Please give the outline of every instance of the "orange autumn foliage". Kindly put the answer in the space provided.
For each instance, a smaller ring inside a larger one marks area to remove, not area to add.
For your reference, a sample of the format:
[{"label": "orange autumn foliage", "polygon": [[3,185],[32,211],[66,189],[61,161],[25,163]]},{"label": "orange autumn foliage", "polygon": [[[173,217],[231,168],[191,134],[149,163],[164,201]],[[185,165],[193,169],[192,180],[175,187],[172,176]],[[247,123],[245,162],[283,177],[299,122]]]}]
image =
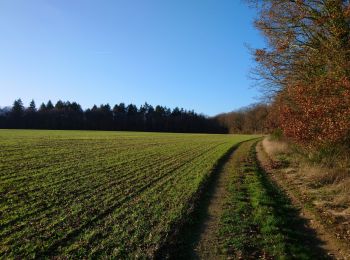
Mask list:
[{"label": "orange autumn foliage", "polygon": [[282,98],[276,99],[278,106],[280,127],[282,128],[286,136],[295,140],[308,146],[320,145],[332,143],[338,143],[342,142],[349,136],[350,130],[350,80],[344,79],[339,81],[329,80],[324,80],[317,88],[299,85],[287,87],[284,91],[283,96],[283,103]]},{"label": "orange autumn foliage", "polygon": [[264,35],[267,40],[267,48],[255,50],[254,54],[257,64],[254,75],[263,82],[263,91],[273,99],[269,118],[272,127],[280,128],[286,136],[308,147],[314,147],[327,144],[332,145],[339,144],[350,140],[350,1],[338,0],[263,0],[247,0],[259,9],[259,17],[255,22],[256,26]]}]

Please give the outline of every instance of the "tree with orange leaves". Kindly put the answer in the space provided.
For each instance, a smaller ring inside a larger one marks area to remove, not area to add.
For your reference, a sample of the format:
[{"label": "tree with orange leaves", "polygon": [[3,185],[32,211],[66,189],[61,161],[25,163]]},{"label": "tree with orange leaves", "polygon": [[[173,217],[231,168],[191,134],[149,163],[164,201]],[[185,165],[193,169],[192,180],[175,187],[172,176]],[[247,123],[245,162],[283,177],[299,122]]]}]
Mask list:
[{"label": "tree with orange leaves", "polygon": [[262,32],[268,41],[268,46],[264,49],[255,50],[255,58],[257,62],[255,73],[263,83],[264,90],[275,99],[275,107],[278,112],[280,126],[286,135],[302,143],[309,145],[317,145],[327,143],[341,142],[348,137],[350,126],[350,101],[349,97],[350,91],[349,87],[350,77],[350,1],[336,0],[250,0],[249,2],[256,5],[259,11],[259,16],[255,23],[257,28]]}]

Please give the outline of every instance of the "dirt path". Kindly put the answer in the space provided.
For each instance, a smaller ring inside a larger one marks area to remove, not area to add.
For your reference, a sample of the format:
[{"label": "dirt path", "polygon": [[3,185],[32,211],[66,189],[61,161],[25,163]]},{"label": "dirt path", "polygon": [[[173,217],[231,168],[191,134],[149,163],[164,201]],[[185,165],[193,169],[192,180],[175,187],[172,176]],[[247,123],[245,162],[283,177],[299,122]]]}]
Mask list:
[{"label": "dirt path", "polygon": [[298,215],[298,211],[286,197],[284,193],[271,181],[259,165],[255,149],[256,140],[243,143],[220,163],[195,206],[193,214],[188,218],[188,223],[181,227],[177,236],[172,239],[173,243],[168,248],[168,253],[161,259],[255,259],[259,258],[266,259],[284,258],[305,259],[329,259],[324,249],[319,246],[321,242],[305,221],[305,216]]},{"label": "dirt path", "polygon": [[288,195],[292,202],[294,206],[298,208],[300,217],[306,219],[308,226],[314,231],[316,235],[322,242],[321,247],[327,252],[330,257],[337,259],[350,259],[350,249],[346,246],[345,246],[335,239],[334,234],[330,234],[329,230],[327,230],[317,218],[317,216],[310,210],[305,207],[302,202],[295,193],[298,188],[292,183],[287,181],[283,175],[283,173],[277,169],[272,169],[271,165],[271,160],[264,150],[261,141],[257,146],[257,156],[259,161],[261,165],[268,174],[271,179],[275,181],[280,188]]},{"label": "dirt path", "polygon": [[216,168],[195,202],[193,210],[187,218],[184,224],[180,226],[176,234],[170,238],[170,240],[166,247],[162,249],[156,259],[226,259],[227,257],[221,254],[218,249],[218,239],[217,232],[220,219],[226,194],[227,182],[229,178],[229,173],[226,169],[236,152],[236,151],[240,146],[237,145],[232,148],[219,162]]},{"label": "dirt path", "polygon": [[189,230],[193,235],[190,241],[186,259],[227,259],[231,257],[222,251],[223,249],[221,243],[223,243],[223,237],[219,237],[219,232],[221,218],[227,206],[226,204],[228,197],[232,196],[228,189],[233,176],[234,172],[239,171],[238,167],[246,156],[248,150],[253,145],[255,141],[248,141],[243,143],[227,156],[215,173],[215,177],[213,181],[209,186],[202,200],[197,213],[196,225],[194,225]]},{"label": "dirt path", "polygon": [[229,157],[227,161],[221,171],[216,174],[218,174],[217,179],[215,185],[211,190],[211,195],[208,194],[207,208],[200,229],[200,233],[198,239],[195,244],[193,251],[194,258],[203,259],[216,259],[225,258],[219,251],[218,246],[219,240],[218,242],[217,232],[219,227],[219,223],[223,208],[223,204],[227,195],[227,185],[229,178],[229,172],[225,166],[230,163],[235,155],[234,151]]}]

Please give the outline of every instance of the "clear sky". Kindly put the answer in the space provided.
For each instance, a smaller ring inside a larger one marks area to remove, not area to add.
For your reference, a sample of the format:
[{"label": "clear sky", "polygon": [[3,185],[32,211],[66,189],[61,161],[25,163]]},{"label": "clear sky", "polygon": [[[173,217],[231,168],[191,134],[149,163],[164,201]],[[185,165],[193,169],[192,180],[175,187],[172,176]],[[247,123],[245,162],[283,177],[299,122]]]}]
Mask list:
[{"label": "clear sky", "polygon": [[112,106],[119,102],[133,103],[139,106],[146,101],[152,105],[161,104],[172,108],[177,106],[210,115],[230,111],[257,101],[258,91],[251,87],[252,83],[248,76],[253,61],[245,44],[255,47],[261,47],[263,43],[262,37],[253,27],[254,10],[251,10],[240,0],[32,0],[0,0],[0,106],[11,105],[15,99],[22,98],[26,106],[33,97],[39,107],[41,102],[51,99],[55,103],[58,99],[76,101],[86,108],[96,104],[108,103]]}]

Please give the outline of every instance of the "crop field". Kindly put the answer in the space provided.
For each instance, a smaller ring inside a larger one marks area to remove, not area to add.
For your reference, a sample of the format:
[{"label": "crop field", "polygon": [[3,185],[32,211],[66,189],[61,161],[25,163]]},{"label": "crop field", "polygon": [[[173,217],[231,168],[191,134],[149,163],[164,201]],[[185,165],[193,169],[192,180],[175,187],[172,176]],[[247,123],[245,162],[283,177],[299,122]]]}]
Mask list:
[{"label": "crop field", "polygon": [[194,196],[205,180],[212,172],[219,159],[234,145],[254,137],[241,135],[172,134],[160,133],[67,131],[6,130],[0,131],[0,258],[17,257],[24,257],[28,258],[61,256],[80,257],[150,257],[159,249],[175,227],[186,215]]}]

